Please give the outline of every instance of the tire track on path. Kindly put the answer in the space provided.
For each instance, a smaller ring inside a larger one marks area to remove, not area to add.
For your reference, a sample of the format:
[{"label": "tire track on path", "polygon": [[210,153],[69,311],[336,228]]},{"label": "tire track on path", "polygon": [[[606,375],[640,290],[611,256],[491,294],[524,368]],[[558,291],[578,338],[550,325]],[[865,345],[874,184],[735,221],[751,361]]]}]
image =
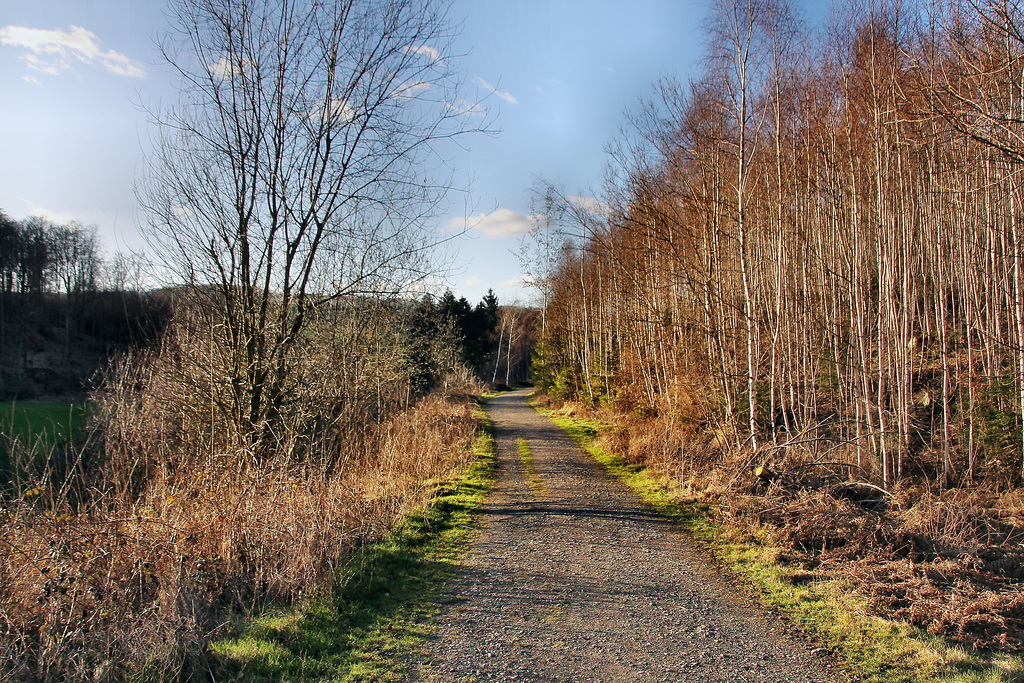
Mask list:
[{"label": "tire track on path", "polygon": [[[498,483],[482,510],[482,533],[455,581],[419,662],[413,664],[412,680],[449,682],[460,681],[831,681],[844,679],[838,669],[812,653],[810,645],[786,635],[782,622],[737,593],[676,527],[646,507],[629,489],[612,479],[560,429],[525,403],[528,390],[498,396],[488,403],[498,454]],[[529,444],[533,471],[544,486],[531,486],[524,473],[516,440]]]}]

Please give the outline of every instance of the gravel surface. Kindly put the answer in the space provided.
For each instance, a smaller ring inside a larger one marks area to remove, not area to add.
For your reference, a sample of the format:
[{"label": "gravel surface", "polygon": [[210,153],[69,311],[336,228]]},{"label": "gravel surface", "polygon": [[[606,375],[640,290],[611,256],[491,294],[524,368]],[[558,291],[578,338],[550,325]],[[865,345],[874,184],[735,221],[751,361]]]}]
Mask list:
[{"label": "gravel surface", "polygon": [[[786,634],[784,623],[738,593],[678,529],[649,509],[631,491],[610,477],[555,425],[525,404],[526,390],[494,398],[487,404],[494,424],[498,455],[498,484],[483,508],[482,533],[461,573],[450,585],[450,593],[420,661],[412,665],[413,681],[843,681],[841,672],[809,644]],[[517,447],[519,437],[529,442],[536,482],[528,481]]]}]

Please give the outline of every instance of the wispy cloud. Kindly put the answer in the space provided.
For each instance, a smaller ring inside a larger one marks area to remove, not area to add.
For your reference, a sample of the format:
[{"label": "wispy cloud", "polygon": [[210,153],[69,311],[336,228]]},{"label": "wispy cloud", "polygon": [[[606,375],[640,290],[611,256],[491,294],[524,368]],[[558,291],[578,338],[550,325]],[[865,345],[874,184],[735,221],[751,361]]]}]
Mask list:
[{"label": "wispy cloud", "polygon": [[222,55],[217,62],[209,65],[210,73],[216,78],[220,80],[230,80],[242,74],[248,65],[245,61],[235,62]]},{"label": "wispy cloud", "polygon": [[71,70],[76,62],[100,67],[116,75],[137,78],[145,77],[145,71],[140,63],[114,50],[101,51],[101,43],[95,34],[81,27],[71,25],[68,31],[35,29],[19,26],[10,25],[0,29],[0,44],[28,50],[21,57],[31,69],[53,76]]},{"label": "wispy cloud", "polygon": [[402,84],[393,91],[393,96],[397,98],[414,98],[423,93],[433,90],[434,86],[432,83],[419,81],[411,81]]},{"label": "wispy cloud", "polygon": [[478,277],[474,276],[466,280],[465,285],[469,287],[475,287],[481,284],[482,280]]},{"label": "wispy cloud", "polygon": [[464,230],[476,230],[482,233],[489,239],[497,239],[515,237],[525,235],[533,228],[537,221],[537,216],[527,215],[510,210],[500,208],[488,214],[479,214],[465,218],[457,218],[452,220],[444,227],[447,232],[458,232]]},{"label": "wispy cloud", "polygon": [[480,77],[478,76],[473,79],[473,82],[501,99],[514,105],[519,105],[518,101],[512,94],[505,90],[501,90]]},{"label": "wispy cloud", "polygon": [[315,121],[325,122],[332,126],[351,123],[355,117],[356,113],[354,108],[345,100],[332,99],[329,102],[325,101],[316,109],[312,110],[307,113],[308,118]]},{"label": "wispy cloud", "polygon": [[54,211],[36,204],[28,199],[22,198],[21,200],[27,208],[25,212],[27,216],[37,216],[42,217],[59,224],[64,224],[76,222],[76,218],[71,213],[63,211]]},{"label": "wispy cloud", "polygon": [[414,53],[426,57],[431,61],[440,65],[444,63],[438,50],[432,46],[426,45],[411,45],[404,48],[407,53]]},{"label": "wispy cloud", "polygon": [[524,275],[524,276],[507,280],[500,283],[496,286],[503,289],[514,288],[526,288],[535,286],[535,281],[530,275]]},{"label": "wispy cloud", "polygon": [[473,102],[463,99],[461,99],[456,102],[447,104],[448,108],[457,115],[463,116],[484,116],[487,110],[479,103]]},{"label": "wispy cloud", "polygon": [[610,211],[610,206],[606,203],[593,197],[573,196],[568,196],[567,199],[576,206],[596,215],[607,215]]}]

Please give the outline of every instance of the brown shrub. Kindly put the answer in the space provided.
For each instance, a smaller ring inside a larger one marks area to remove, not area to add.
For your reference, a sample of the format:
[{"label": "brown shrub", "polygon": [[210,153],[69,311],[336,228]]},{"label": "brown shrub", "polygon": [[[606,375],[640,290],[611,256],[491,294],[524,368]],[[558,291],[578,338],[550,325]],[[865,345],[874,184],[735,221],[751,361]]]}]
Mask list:
[{"label": "brown shrub", "polygon": [[[841,578],[857,588],[885,615],[911,623],[969,647],[1024,652],[1024,599],[1020,590],[1024,575],[1024,489],[1014,488],[993,492],[979,481],[974,487],[942,488],[937,482],[907,477],[886,492],[873,479],[874,464],[849,444],[836,444],[812,434],[791,438],[790,442],[764,446],[757,452],[738,447],[735,433],[726,426],[709,425],[700,431],[689,421],[680,421],[664,409],[661,415],[601,414],[614,427],[600,435],[600,446],[632,463],[642,463],[664,474],[684,500],[715,503],[709,511],[743,535],[758,530],[783,549],[784,556],[823,577]],[[755,476],[754,467],[763,465],[771,475]],[[572,414],[583,415],[583,408],[574,404]]]},{"label": "brown shrub", "polygon": [[71,486],[45,481],[45,496],[24,487],[0,509],[0,678],[15,680],[117,680],[149,668],[171,677],[195,677],[205,669],[204,649],[235,613],[245,614],[268,600],[289,603],[327,584],[337,563],[353,548],[385,533],[400,515],[425,503],[438,482],[466,463],[476,424],[465,398],[431,396],[407,408],[408,393],[397,379],[388,392],[345,390],[329,374],[359,370],[323,364],[329,350],[311,348],[296,375],[311,391],[291,404],[273,458],[258,457],[219,420],[216,351],[179,330],[156,352],[124,360],[112,370],[94,404],[94,419],[102,450],[93,456],[98,463]]}]

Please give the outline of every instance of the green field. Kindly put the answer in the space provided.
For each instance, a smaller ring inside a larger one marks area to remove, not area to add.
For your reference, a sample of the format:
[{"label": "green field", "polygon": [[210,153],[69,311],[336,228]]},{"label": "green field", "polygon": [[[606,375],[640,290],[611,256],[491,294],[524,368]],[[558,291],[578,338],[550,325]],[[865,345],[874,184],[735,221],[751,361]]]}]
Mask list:
[{"label": "green field", "polygon": [[8,440],[17,441],[20,446],[35,453],[47,452],[57,445],[71,440],[83,421],[87,404],[83,402],[2,402],[0,406],[0,433]]}]

